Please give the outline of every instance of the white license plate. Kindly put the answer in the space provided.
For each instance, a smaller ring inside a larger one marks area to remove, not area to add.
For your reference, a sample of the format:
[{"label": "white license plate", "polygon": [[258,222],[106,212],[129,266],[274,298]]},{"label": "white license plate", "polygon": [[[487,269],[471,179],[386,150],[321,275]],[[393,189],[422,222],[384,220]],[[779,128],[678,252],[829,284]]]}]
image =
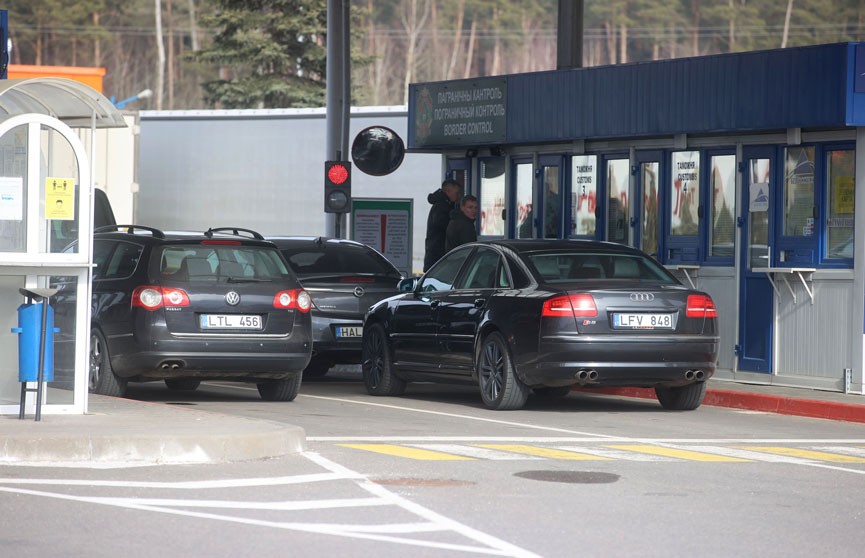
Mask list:
[{"label": "white license plate", "polygon": [[217,314],[204,314],[200,316],[200,325],[202,329],[245,329],[258,330],[262,329],[262,317],[259,315],[239,315],[231,314],[227,315]]},{"label": "white license plate", "polygon": [[363,334],[363,330],[362,326],[337,326],[336,329],[336,338],[360,338]]},{"label": "white license plate", "polygon": [[666,313],[662,314],[636,313],[615,313],[613,316],[613,324],[614,328],[638,329],[673,329],[673,314]]}]

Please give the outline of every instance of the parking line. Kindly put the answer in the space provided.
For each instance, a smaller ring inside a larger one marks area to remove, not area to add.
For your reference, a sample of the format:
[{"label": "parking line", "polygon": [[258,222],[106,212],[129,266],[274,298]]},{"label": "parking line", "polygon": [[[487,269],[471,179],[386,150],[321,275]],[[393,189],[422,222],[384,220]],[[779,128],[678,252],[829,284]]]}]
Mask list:
[{"label": "parking line", "polygon": [[718,455],[686,450],[666,447],[646,445],[609,445],[610,448],[669,457],[692,461],[711,462],[750,462],[751,460],[735,457]]},{"label": "parking line", "polygon": [[786,447],[766,446],[749,446],[740,448],[748,450],[788,456],[811,460],[838,463],[865,463],[865,458],[826,452]]},{"label": "parking line", "polygon": [[499,461],[510,460],[539,460],[542,458],[528,455],[517,455],[511,452],[493,450],[483,447],[453,444],[407,444],[410,446],[432,451],[464,456],[476,459]]},{"label": "parking line", "polygon": [[338,444],[339,446],[367,451],[383,454],[418,460],[435,461],[448,461],[473,460],[473,458],[464,456],[444,453],[417,448],[387,444]]},{"label": "parking line", "polygon": [[611,460],[611,458],[557,449],[526,445],[516,444],[479,444],[479,447],[510,452],[540,457],[564,460]]}]

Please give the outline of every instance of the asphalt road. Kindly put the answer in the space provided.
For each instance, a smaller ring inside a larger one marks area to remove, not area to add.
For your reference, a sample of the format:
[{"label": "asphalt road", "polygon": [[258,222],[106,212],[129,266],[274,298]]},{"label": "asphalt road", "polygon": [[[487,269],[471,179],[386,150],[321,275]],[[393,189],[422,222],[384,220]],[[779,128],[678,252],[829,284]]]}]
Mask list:
[{"label": "asphalt road", "polygon": [[170,466],[101,470],[0,467],[3,484],[0,505],[8,511],[0,528],[0,545],[8,555],[55,556],[127,556],[447,556],[486,555],[509,556],[861,556],[860,531],[865,488],[865,425],[705,407],[693,412],[666,412],[656,402],[573,393],[561,400],[531,400],[524,410],[507,412],[486,411],[473,388],[412,384],[403,398],[374,398],[365,394],[357,373],[350,369],[304,385],[296,402],[262,403],[254,387],[225,383],[208,383],[192,394],[171,393],[158,384],[130,388],[130,397],[294,424],[307,430],[308,452],[275,460],[202,466]]}]

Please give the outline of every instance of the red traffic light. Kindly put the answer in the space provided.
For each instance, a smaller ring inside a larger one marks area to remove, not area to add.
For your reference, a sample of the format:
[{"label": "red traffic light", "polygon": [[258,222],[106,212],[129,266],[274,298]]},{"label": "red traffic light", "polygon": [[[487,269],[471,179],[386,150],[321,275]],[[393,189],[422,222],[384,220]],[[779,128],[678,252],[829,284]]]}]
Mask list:
[{"label": "red traffic light", "polygon": [[343,185],[349,177],[349,172],[345,165],[341,163],[333,163],[327,170],[327,177],[330,182],[335,185]]}]

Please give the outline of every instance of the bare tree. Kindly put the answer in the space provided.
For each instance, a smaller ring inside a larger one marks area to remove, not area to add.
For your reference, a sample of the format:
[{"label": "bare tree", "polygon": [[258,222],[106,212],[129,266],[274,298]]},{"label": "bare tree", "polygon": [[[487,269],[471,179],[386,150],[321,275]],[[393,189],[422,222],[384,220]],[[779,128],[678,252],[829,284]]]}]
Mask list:
[{"label": "bare tree", "polygon": [[156,68],[157,74],[156,97],[156,110],[162,110],[163,104],[166,56],[163,38],[161,4],[161,0],[154,0],[155,10],[155,25],[157,52],[157,64]]},{"label": "bare tree", "polygon": [[[405,68],[403,94],[403,103],[408,103],[408,95],[409,85],[414,79],[414,75],[416,63],[416,52],[427,20],[430,14],[430,2],[427,0],[407,0],[405,4],[404,9],[401,13],[401,22],[406,33],[406,41]],[[423,4],[419,10],[418,3]]]},{"label": "bare tree", "polygon": [[781,48],[786,48],[788,37],[791,15],[793,4],[793,0],[788,0],[786,10],[782,37]]}]

